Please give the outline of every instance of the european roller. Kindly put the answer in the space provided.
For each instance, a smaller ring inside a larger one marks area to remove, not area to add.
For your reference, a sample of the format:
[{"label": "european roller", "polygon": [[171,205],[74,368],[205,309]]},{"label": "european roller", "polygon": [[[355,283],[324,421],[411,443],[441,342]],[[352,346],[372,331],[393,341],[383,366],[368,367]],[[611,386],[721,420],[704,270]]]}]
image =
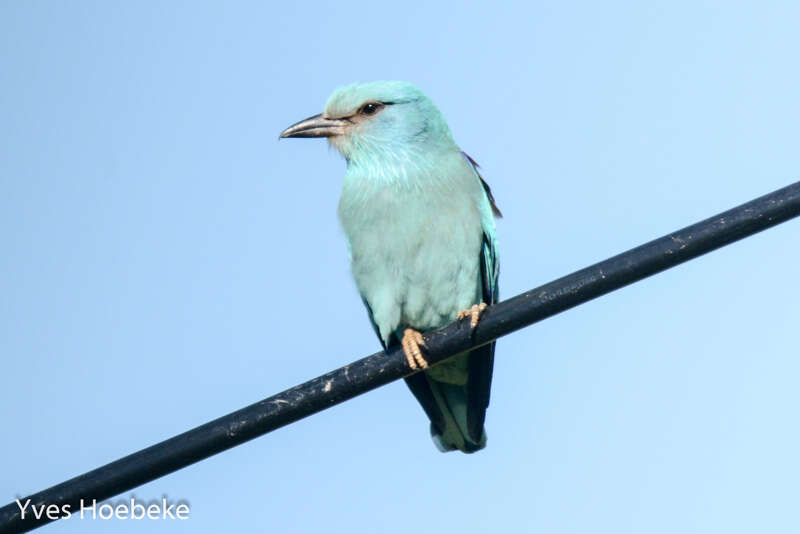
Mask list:
[{"label": "european roller", "polygon": [[486,445],[485,416],[489,401],[493,367],[494,343],[456,356],[429,368],[424,356],[423,332],[469,317],[471,328],[475,328],[484,309],[498,299],[498,260],[494,216],[501,216],[488,185],[478,173],[477,165],[455,142],[442,114],[422,91],[408,82],[383,81],[339,87],[329,98],[323,112],[286,128],[280,137],[326,137],[348,163],[337,212],[347,238],[352,273],[370,319],[384,349],[401,344],[411,370],[422,370],[404,379],[429,418],[432,438],[441,451],[459,450],[470,454]]}]

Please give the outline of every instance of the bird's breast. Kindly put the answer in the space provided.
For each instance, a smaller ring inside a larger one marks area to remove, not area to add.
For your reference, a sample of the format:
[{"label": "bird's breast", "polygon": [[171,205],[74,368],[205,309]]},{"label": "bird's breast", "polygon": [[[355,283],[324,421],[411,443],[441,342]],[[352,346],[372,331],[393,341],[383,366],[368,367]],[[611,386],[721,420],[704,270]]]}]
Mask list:
[{"label": "bird's breast", "polygon": [[480,299],[480,278],[479,263],[482,234],[479,210],[470,191],[448,186],[414,187],[393,187],[389,185],[363,184],[357,188],[344,187],[339,206],[339,215],[349,243],[352,272],[361,295],[370,307],[375,322],[384,340],[398,329],[409,327],[424,330],[440,326],[453,320],[460,309],[466,308]]}]

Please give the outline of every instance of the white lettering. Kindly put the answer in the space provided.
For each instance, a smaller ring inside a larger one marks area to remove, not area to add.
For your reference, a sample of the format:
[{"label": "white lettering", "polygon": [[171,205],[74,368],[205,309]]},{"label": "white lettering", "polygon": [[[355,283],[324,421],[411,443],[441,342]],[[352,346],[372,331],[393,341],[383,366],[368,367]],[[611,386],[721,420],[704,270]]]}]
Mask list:
[{"label": "white lettering", "polygon": [[[79,515],[81,519],[87,518],[108,520],[114,518],[123,520],[132,519],[137,520],[146,519],[156,520],[161,519],[175,519],[184,520],[189,519],[191,511],[190,506],[187,502],[170,502],[166,495],[159,500],[155,500],[142,504],[133,495],[127,500],[114,501],[98,504],[96,499],[88,500],[80,499],[79,513],[77,507],[74,515]],[[73,515],[70,504],[34,504],[29,497],[24,502],[18,497],[15,502],[19,510],[20,519],[39,520],[46,519],[52,521],[59,519],[68,519]]]},{"label": "white lettering", "polygon": [[53,521],[59,518],[59,514],[60,510],[56,504],[51,504],[47,506],[46,511],[47,518],[52,521]]},{"label": "white lettering", "polygon": [[176,519],[172,512],[172,508],[174,508],[175,504],[168,505],[166,497],[162,497],[162,510],[164,519],[170,518],[171,519]]},{"label": "white lettering", "polygon": [[183,520],[188,519],[190,510],[188,504],[179,504],[176,508],[176,515],[178,519]]},{"label": "white lettering", "polygon": [[[100,518],[106,520],[111,518],[114,514],[114,507],[110,504],[106,503],[99,507],[98,511]],[[107,515],[104,515],[104,508],[108,511]]]},{"label": "white lettering", "polygon": [[[135,500],[132,496],[130,501],[131,505],[131,518],[138,520],[145,518],[146,513],[144,505],[135,502]],[[137,510],[140,510],[140,515],[137,515]]]},{"label": "white lettering", "polygon": [[94,499],[92,500],[92,504],[90,508],[85,507],[83,498],[81,500],[80,516],[82,520],[84,517],[84,512],[90,509],[91,509],[92,513],[92,518],[95,519],[96,517],[96,500]]},{"label": "white lettering", "polygon": [[38,507],[36,505],[32,505],[32,510],[35,518],[37,519],[41,519],[44,514],[45,509],[45,505],[43,504]]},{"label": "white lettering", "polygon": [[21,515],[21,519],[25,520],[25,515],[26,511],[25,511],[30,504],[30,499],[26,499],[24,506],[20,501],[19,499],[15,499],[16,502],[20,510]]}]

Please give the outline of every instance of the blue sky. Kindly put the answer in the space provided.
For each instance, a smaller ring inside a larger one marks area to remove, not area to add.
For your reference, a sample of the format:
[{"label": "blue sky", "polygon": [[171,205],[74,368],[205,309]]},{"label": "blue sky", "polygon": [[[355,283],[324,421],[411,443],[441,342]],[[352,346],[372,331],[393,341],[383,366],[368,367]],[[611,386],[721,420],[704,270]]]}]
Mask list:
[{"label": "blue sky", "polygon": [[[800,10],[794,2],[679,2],[445,3],[90,2],[0,1],[0,422],[0,497],[3,503],[67,479],[378,350],[379,346],[348,273],[345,244],[335,213],[345,163],[321,141],[276,140],[283,127],[320,111],[330,91],[345,83],[383,79],[413,80],[439,104],[460,146],[479,162],[505,216],[499,223],[502,295],[508,297],[800,179],[800,71],[797,67]],[[190,521],[66,521],[45,528],[54,532],[221,532],[429,532],[728,532],[787,531],[797,528],[798,426],[799,222],[793,221],[504,338],[498,344],[487,449],[476,455],[439,454],[428,437],[427,420],[403,383],[395,383],[134,490],[140,500],[168,497],[191,503]]]}]

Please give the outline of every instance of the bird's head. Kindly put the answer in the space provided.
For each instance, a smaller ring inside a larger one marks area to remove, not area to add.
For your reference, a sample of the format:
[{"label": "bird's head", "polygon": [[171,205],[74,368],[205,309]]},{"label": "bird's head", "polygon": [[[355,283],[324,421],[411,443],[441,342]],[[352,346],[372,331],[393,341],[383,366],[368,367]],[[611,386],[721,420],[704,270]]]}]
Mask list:
[{"label": "bird's head", "polygon": [[387,158],[396,162],[399,158],[406,159],[413,154],[419,155],[432,150],[454,148],[455,144],[443,116],[429,98],[417,87],[407,82],[391,81],[380,81],[363,84],[355,84],[339,88],[330,96],[322,113],[294,124],[281,133],[280,138],[297,137],[326,137],[330,142],[350,163],[373,162]]}]

